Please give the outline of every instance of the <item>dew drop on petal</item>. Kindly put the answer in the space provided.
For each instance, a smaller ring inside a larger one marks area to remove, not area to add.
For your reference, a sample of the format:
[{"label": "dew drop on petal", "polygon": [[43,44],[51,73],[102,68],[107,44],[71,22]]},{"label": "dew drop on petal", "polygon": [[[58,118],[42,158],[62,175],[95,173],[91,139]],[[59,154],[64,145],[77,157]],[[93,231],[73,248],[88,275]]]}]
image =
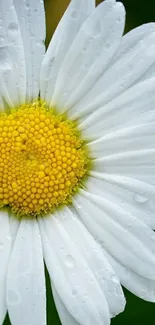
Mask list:
[{"label": "dew drop on petal", "polygon": [[122,21],[122,17],[117,17],[119,18],[115,21],[118,23],[120,23]]},{"label": "dew drop on petal", "polygon": [[4,246],[4,243],[2,242],[0,242],[0,249],[1,251]]},{"label": "dew drop on petal", "polygon": [[0,37],[0,42],[4,42],[5,40],[5,38],[2,34]]},{"label": "dew drop on petal", "polygon": [[72,291],[72,295],[75,296],[77,295],[77,291],[73,289]]},{"label": "dew drop on petal", "polygon": [[18,31],[18,24],[13,22],[9,24],[8,29],[9,31],[14,32]]},{"label": "dew drop on petal", "polygon": [[12,239],[13,238],[9,235],[5,237],[8,239],[6,240],[11,241]]},{"label": "dew drop on petal", "polygon": [[29,3],[26,3],[25,5],[26,9],[29,9],[30,6]]},{"label": "dew drop on petal", "polygon": [[94,29],[93,33],[94,37],[96,37],[100,35],[101,31],[101,25],[100,21],[98,22],[97,23]]},{"label": "dew drop on petal", "polygon": [[77,206],[77,207],[79,210],[83,208],[83,206],[82,205],[78,203]]},{"label": "dew drop on petal", "polygon": [[77,19],[78,15],[78,11],[74,10],[73,10],[71,14],[72,19]]},{"label": "dew drop on petal", "polygon": [[0,49],[0,68],[2,68],[4,70],[9,69],[12,65],[12,61],[11,57],[10,50],[9,46],[1,46]]},{"label": "dew drop on petal", "polygon": [[116,275],[115,274],[111,276],[112,283],[113,282],[118,283],[118,279]]},{"label": "dew drop on petal", "polygon": [[76,265],[75,259],[70,255],[67,255],[65,260],[65,264],[68,268],[72,268],[73,269]]},{"label": "dew drop on petal", "polygon": [[10,289],[9,291],[8,289],[7,296],[7,301],[8,305],[13,306],[20,304],[21,298],[20,299],[20,295],[17,290],[16,292],[14,289]]},{"label": "dew drop on petal", "polygon": [[145,203],[148,201],[148,197],[147,199],[146,197],[139,194],[136,194],[135,197],[135,201],[138,203],[144,204]]}]

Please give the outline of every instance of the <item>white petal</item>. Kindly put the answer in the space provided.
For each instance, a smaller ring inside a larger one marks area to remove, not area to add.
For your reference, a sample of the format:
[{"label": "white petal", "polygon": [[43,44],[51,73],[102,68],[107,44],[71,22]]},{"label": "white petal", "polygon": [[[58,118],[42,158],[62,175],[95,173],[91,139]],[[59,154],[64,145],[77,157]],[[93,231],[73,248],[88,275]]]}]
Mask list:
[{"label": "white petal", "polygon": [[[139,35],[138,40],[133,37],[127,37],[125,44],[127,43],[127,46],[124,46],[124,42],[120,47],[118,51],[120,55],[117,55],[117,59],[114,58],[106,72],[102,75],[91,90],[75,106],[74,109],[78,116],[82,116],[92,112],[109,102],[130,87],[136,82],[139,81],[140,77],[145,73],[155,60],[155,25],[153,23],[142,27],[144,32],[142,34],[139,28]],[[134,30],[132,35],[137,34],[137,30]],[[75,113],[72,117],[76,117]]]},{"label": "white petal", "polygon": [[[114,175],[112,174],[117,174],[121,176],[128,177],[136,179],[141,180],[149,184],[155,185],[155,149],[149,149],[147,150],[131,151],[123,153],[124,154],[119,154],[108,156],[94,160],[94,169],[98,172],[109,174]],[[144,184],[143,188],[145,192],[145,185],[146,187],[146,191],[148,186]],[[152,187],[151,186],[151,190],[154,194],[154,188]]]},{"label": "white petal", "polygon": [[44,57],[45,49],[44,40],[45,42],[45,21],[44,4],[42,0],[27,0],[25,3],[25,0],[14,0],[20,26],[23,42],[26,62],[27,82],[27,90],[26,99],[30,101],[30,100],[34,100],[38,97],[39,91],[39,83],[40,69],[42,61]]},{"label": "white petal", "polygon": [[14,106],[24,102],[25,101],[26,83],[26,79],[25,60],[23,46],[19,26],[15,9],[13,4],[13,0],[4,1],[6,0],[0,0],[0,18],[1,22],[0,39],[0,78],[1,94],[10,106]]},{"label": "white petal", "polygon": [[106,255],[117,274],[123,286],[125,287],[137,296],[138,296],[143,299],[151,302],[155,302],[155,281],[153,280],[148,279],[137,274],[132,271],[128,268],[126,267],[117,260],[111,255],[109,253],[105,252]]},{"label": "white petal", "polygon": [[155,233],[151,229],[141,222],[134,216],[123,209],[123,207],[116,204],[115,203],[97,195],[93,195],[88,192],[81,190],[82,195],[78,195],[74,200],[74,204],[82,219],[94,236],[98,238],[106,249],[115,257],[135,272],[145,277],[155,280]]},{"label": "white petal", "polygon": [[155,63],[153,63],[149,68],[142,76],[140,80],[142,81],[150,78],[154,78],[155,74]]},{"label": "white petal", "polygon": [[[60,211],[57,215],[57,220],[59,220],[68,234],[70,238],[75,245],[78,249],[80,253],[88,264],[100,286],[106,298],[108,305],[110,313],[110,317],[114,317],[117,313],[118,314],[124,310],[125,302],[124,296],[121,287],[117,278],[111,267],[108,262],[105,258],[103,252],[101,248],[95,241],[88,231],[79,220],[75,212],[64,206],[63,212]],[[80,238],[78,237],[80,233]]]},{"label": "white petal", "polygon": [[[110,133],[118,131],[122,132],[121,129],[133,127],[138,127],[142,124],[146,124],[145,128],[147,133],[147,123],[155,122],[155,109],[154,111],[155,103],[155,78],[147,80],[135,85],[119,96],[110,103],[100,108],[96,111],[90,115],[81,123],[80,128],[82,131],[84,136],[89,139],[102,137]],[[154,128],[154,124],[152,124],[152,131]],[[140,128],[137,132],[141,132]]]},{"label": "white petal", "polygon": [[62,325],[79,325],[79,324],[72,316],[68,311],[62,302],[57,292],[53,286],[52,289],[54,299],[58,313],[61,321]]},{"label": "white petal", "polygon": [[92,154],[94,158],[108,156],[121,153],[125,153],[126,151],[137,150],[152,149],[154,148],[155,140],[155,122],[151,123],[139,124],[135,126],[131,127],[124,127],[112,132],[108,133],[101,138],[98,139],[87,144],[87,147]]},{"label": "white petal", "polygon": [[16,218],[17,217],[12,214],[12,213],[10,214],[9,212],[10,216],[9,218],[10,228],[10,229],[12,244],[13,247],[13,244],[16,238],[16,234],[17,235],[20,223],[20,221]]},{"label": "white petal", "polygon": [[[2,96],[2,93],[0,91],[0,112],[4,112],[5,107],[4,104]],[[1,89],[1,91],[2,91],[2,90]]]},{"label": "white petal", "polygon": [[40,226],[43,243],[45,261],[53,284],[59,295],[63,303],[71,315],[82,325],[86,324],[91,325],[95,323],[96,325],[100,324],[109,324],[110,319],[108,306],[104,295],[94,275],[76,246],[64,228],[62,222],[53,215],[45,219],[40,219]]},{"label": "white petal", "polygon": [[89,177],[86,185],[90,192],[110,200],[115,203],[119,206],[122,206],[124,210],[129,212],[130,214],[135,215],[137,219],[138,219],[153,229],[155,229],[155,206],[154,202],[155,192],[155,187],[149,184],[136,179],[122,176],[113,174],[111,175],[104,173],[103,174],[95,172],[90,173],[94,177]]},{"label": "white petal", "polygon": [[144,42],[149,35],[155,31],[155,24],[154,22],[152,23],[147,23],[139,26],[125,34],[122,39],[119,47],[117,51],[116,55],[113,59],[113,62],[115,62],[128,52],[134,49],[135,46],[140,43],[140,44]]},{"label": "white petal", "polygon": [[40,83],[41,81],[41,98],[45,100],[50,103],[53,93],[55,85],[56,80],[58,76],[60,68],[67,53],[78,31],[86,18],[95,7],[95,0],[72,0],[60,22],[55,32],[48,49],[44,60],[42,65]]},{"label": "white petal", "polygon": [[0,264],[1,262],[0,267],[0,324],[2,324],[5,317],[7,308],[6,303],[6,280],[8,264],[11,250],[11,238],[10,231],[9,218],[7,212],[0,211]]},{"label": "white petal", "polygon": [[152,166],[154,169],[155,159],[155,149],[148,149],[144,150],[137,150],[133,151],[133,150],[122,153],[105,156],[102,157],[94,160],[95,169],[99,171],[104,171],[108,173],[110,172],[115,173],[119,172],[121,169],[121,173],[125,173],[125,171],[130,170],[130,172],[135,168],[140,168],[142,172],[142,173],[151,168]]},{"label": "white petal", "polygon": [[[51,103],[57,105],[61,109],[73,106],[78,100],[82,98],[84,94],[88,92],[92,87],[96,81],[106,68],[111,58],[114,54],[117,48],[124,29],[125,12],[122,3],[114,4],[108,1],[100,4],[87,19],[81,28],[74,41],[62,65],[56,85],[54,94]],[[74,112],[74,106],[73,108],[73,114]]]},{"label": "white petal", "polygon": [[34,325],[42,325],[46,324],[46,300],[45,285],[44,268],[41,241],[38,225],[36,220],[25,220],[23,219],[20,224],[19,230],[14,244],[13,249],[11,256],[8,270],[7,283],[7,303],[9,314],[10,319],[12,324],[21,325],[25,325],[29,324]]}]

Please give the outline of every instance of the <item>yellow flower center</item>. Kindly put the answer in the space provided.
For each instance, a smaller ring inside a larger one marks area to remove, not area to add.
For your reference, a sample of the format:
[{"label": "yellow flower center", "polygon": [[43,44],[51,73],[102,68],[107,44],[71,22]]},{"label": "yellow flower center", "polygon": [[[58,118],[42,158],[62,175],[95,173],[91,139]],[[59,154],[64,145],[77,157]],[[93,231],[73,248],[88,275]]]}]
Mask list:
[{"label": "yellow flower center", "polygon": [[67,120],[62,116],[56,115],[41,102],[21,106],[19,109],[12,110],[10,114],[0,114],[0,207],[9,206],[16,215],[20,217],[27,216],[36,216],[51,212],[59,205],[70,202],[72,196],[82,181],[87,172],[88,159],[86,151],[84,147],[84,143],[81,139],[74,122]]}]

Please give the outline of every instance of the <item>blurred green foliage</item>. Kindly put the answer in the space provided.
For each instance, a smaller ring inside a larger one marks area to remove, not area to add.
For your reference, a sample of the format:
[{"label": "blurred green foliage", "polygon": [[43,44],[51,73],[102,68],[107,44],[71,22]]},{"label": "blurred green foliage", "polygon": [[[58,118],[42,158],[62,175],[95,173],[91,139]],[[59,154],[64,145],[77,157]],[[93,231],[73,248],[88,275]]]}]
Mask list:
[{"label": "blurred green foliage", "polygon": [[[124,290],[127,301],[125,312],[116,317],[112,321],[112,325],[155,325],[155,304],[149,303],[142,300],[136,297],[126,290]],[[141,24],[153,21],[155,21],[155,0],[122,0],[127,12],[126,32],[135,27]],[[47,29],[47,35],[46,44],[48,44],[55,29],[68,4],[69,4],[70,0],[45,0],[46,19]],[[47,296],[47,325],[60,325],[60,323],[56,309],[54,303],[50,286],[49,278],[46,270]],[[8,315],[3,325],[10,325]],[[101,2],[104,0],[98,0],[97,3]]]}]

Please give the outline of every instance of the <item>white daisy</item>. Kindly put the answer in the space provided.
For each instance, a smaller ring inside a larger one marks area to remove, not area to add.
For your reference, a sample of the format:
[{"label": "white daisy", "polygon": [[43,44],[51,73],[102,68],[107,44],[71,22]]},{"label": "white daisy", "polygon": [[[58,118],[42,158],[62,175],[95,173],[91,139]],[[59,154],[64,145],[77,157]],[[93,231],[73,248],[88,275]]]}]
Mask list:
[{"label": "white daisy", "polygon": [[8,309],[11,325],[46,325],[46,297],[44,267],[44,260],[50,276],[54,298],[62,324],[69,325],[106,325],[110,323],[110,319],[125,309],[125,301],[121,284],[138,296],[149,301],[155,301],[155,235],[153,231],[155,225],[155,86],[155,24],[151,23],[139,27],[122,37],[124,28],[125,12],[123,5],[115,0],[106,0],[95,9],[95,0],[72,0],[59,24],[45,55],[45,29],[44,5],[42,0],[0,0],[0,7],[0,199],[1,208],[0,215],[0,324],[2,324]]}]

